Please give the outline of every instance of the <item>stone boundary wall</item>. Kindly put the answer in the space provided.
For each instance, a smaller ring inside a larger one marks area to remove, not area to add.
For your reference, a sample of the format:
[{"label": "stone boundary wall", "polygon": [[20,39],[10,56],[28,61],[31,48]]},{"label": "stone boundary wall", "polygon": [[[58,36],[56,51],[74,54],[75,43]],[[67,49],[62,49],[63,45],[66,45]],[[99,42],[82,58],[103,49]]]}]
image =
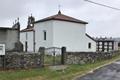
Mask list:
[{"label": "stone boundary wall", "polygon": [[66,52],[66,58],[65,63],[68,64],[80,64],[93,63],[97,61],[101,60],[105,59],[103,60],[110,59],[114,56],[120,55],[120,52],[116,51],[114,52]]},{"label": "stone boundary wall", "polygon": [[22,69],[35,68],[39,68],[43,66],[44,62],[44,55],[43,55],[39,53],[30,53],[32,54],[28,53],[24,53],[20,52],[22,53],[14,52],[8,52],[10,53],[6,53],[6,55],[2,56],[0,56],[0,68],[9,69]]}]

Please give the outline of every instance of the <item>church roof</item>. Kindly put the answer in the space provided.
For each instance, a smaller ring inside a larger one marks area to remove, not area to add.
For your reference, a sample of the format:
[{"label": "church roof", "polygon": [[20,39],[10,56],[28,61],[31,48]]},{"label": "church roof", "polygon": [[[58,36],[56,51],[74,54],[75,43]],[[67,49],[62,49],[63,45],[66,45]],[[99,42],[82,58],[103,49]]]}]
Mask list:
[{"label": "church roof", "polygon": [[73,22],[77,23],[88,24],[87,22],[77,19],[74,18],[63,14],[59,11],[58,14],[45,18],[37,21],[35,21],[35,23],[44,22],[44,21],[55,20],[64,21]]},{"label": "church roof", "polygon": [[34,31],[34,29],[32,28],[26,28],[20,31],[21,32],[25,32]]},{"label": "church roof", "polygon": [[[35,23],[37,23],[51,20],[55,20],[64,21],[71,22],[85,24],[89,24],[87,22],[77,19],[74,18],[66,15],[62,14],[60,10],[58,13],[58,14],[45,18],[34,22]],[[34,29],[32,28],[26,28],[20,31],[23,32],[34,31]]]},{"label": "church roof", "polygon": [[92,37],[86,33],[86,36],[92,40],[96,42],[96,40]]}]

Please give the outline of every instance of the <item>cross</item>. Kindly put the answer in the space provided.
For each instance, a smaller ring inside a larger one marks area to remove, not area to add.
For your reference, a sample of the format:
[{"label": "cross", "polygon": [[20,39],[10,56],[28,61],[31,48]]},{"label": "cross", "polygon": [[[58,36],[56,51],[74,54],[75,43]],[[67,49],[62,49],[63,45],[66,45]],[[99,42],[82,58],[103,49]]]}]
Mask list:
[{"label": "cross", "polygon": [[61,5],[59,3],[58,8],[60,12],[61,9]]}]

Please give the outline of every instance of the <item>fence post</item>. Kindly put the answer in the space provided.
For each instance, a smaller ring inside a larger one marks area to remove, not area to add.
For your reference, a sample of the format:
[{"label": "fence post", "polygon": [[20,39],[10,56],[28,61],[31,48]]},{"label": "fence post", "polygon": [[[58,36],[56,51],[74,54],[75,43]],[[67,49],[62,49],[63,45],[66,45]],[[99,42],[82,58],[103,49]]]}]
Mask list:
[{"label": "fence post", "polygon": [[6,62],[5,59],[5,55],[1,55],[0,58],[1,56],[1,63],[0,64],[1,64],[3,69],[5,70],[5,66]]},{"label": "fence post", "polygon": [[3,56],[4,65],[4,69],[6,69],[6,59],[4,58],[6,58],[4,54]]},{"label": "fence post", "polygon": [[0,69],[4,69],[4,60],[3,55],[0,55]]},{"label": "fence post", "polygon": [[40,47],[38,52],[40,52],[41,56],[41,66],[44,66],[44,59],[45,51],[45,47]]},{"label": "fence post", "polygon": [[66,60],[66,47],[62,47],[61,50],[61,64],[64,65]]}]

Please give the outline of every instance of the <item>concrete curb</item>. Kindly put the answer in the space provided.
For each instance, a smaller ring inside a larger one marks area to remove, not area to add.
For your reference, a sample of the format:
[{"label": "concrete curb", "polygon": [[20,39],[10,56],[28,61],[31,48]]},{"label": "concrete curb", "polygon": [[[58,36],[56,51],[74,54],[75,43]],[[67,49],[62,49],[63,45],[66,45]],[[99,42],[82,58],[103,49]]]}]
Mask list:
[{"label": "concrete curb", "polygon": [[77,80],[76,79],[86,75],[90,73],[93,73],[94,71],[106,66],[111,64],[119,60],[120,60],[120,59],[117,59],[108,63],[95,68],[85,73],[75,77],[76,78],[71,79],[73,80]]}]

